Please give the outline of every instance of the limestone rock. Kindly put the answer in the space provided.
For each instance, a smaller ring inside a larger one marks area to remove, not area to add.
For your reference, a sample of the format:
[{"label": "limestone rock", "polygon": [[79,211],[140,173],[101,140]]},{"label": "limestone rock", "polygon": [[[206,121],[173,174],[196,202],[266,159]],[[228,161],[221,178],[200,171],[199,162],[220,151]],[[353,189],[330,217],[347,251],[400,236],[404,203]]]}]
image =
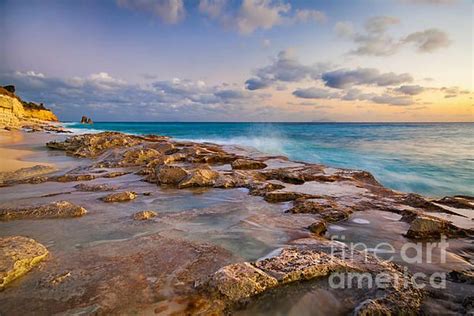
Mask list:
[{"label": "limestone rock", "polygon": [[108,195],[102,198],[102,201],[109,203],[112,202],[124,202],[134,200],[137,196],[137,194],[135,192],[125,191],[124,192],[114,193]]},{"label": "limestone rock", "polygon": [[303,250],[295,248],[285,248],[278,256],[255,262],[255,266],[275,278],[282,283],[287,283],[302,280],[309,280],[317,277],[329,275],[331,272],[340,270],[345,268],[349,269],[350,267],[347,262],[331,256],[323,252],[319,252],[310,250]]},{"label": "limestone rock", "polygon": [[272,203],[279,202],[284,202],[291,201],[302,198],[308,198],[312,196],[309,196],[309,195],[297,192],[293,192],[277,190],[278,191],[274,191],[268,192],[264,195],[264,199],[269,202],[274,202]]},{"label": "limestone rock", "polygon": [[134,220],[147,220],[156,217],[158,214],[154,211],[150,210],[146,210],[144,211],[140,211],[136,213],[132,216]]},{"label": "limestone rock", "polygon": [[80,206],[74,204],[67,201],[59,201],[48,204],[23,208],[7,209],[0,209],[0,220],[30,219],[57,218],[77,217],[82,216],[87,213],[87,210]]},{"label": "limestone rock", "polygon": [[349,208],[340,205],[334,201],[327,199],[317,198],[319,199],[301,199],[294,202],[294,207],[287,211],[287,212],[296,214],[303,213],[320,214],[326,221],[331,222],[335,222],[347,219],[352,212]]},{"label": "limestone rock", "polygon": [[164,165],[159,167],[156,169],[156,179],[159,184],[178,185],[187,175],[188,177],[188,171],[187,171],[183,168],[178,166],[168,165]]},{"label": "limestone rock", "polygon": [[210,169],[204,168],[199,168],[190,171],[188,175],[178,184],[178,188],[202,187],[206,187],[214,185],[219,176],[219,173]]},{"label": "limestone rock", "polygon": [[474,197],[464,196],[456,196],[452,197],[445,197],[439,200],[435,201],[436,203],[460,209],[469,209],[474,210]]},{"label": "limestone rock", "polygon": [[0,238],[0,291],[4,289],[9,283],[27,273],[36,265],[44,259],[48,255],[48,251],[44,246],[32,239],[21,236],[14,236],[10,237],[6,237]]},{"label": "limestone rock", "polygon": [[56,170],[53,166],[40,165],[36,165],[32,167],[23,168],[10,172],[0,172],[0,183],[13,182],[19,181],[31,178],[48,173],[52,172]]},{"label": "limestone rock", "polygon": [[233,161],[231,165],[233,169],[263,169],[267,167],[268,166],[264,163],[260,161],[248,159],[235,159],[237,160]]},{"label": "limestone rock", "polygon": [[229,300],[236,302],[243,299],[260,293],[270,288],[274,287],[279,283],[276,279],[268,275],[259,269],[247,262],[228,265],[222,268],[213,274],[209,283],[210,287]]},{"label": "limestone rock", "polygon": [[422,215],[418,215],[411,223],[408,231],[406,235],[410,238],[415,239],[438,239],[443,235],[447,236],[451,235],[449,222],[441,219],[429,216]]},{"label": "limestone rock", "polygon": [[47,143],[47,146],[52,149],[64,150],[68,154],[81,157],[90,158],[95,158],[109,149],[119,147],[129,147],[138,145],[144,141],[142,137],[124,134],[116,132],[101,132],[103,133],[92,134],[76,135],[67,139],[64,141],[52,141]]},{"label": "limestone rock", "polygon": [[73,187],[75,188],[79,191],[92,192],[111,191],[115,189],[115,187],[110,186],[106,184],[90,184],[82,183],[75,186]]},{"label": "limestone rock", "polygon": [[316,221],[307,228],[314,234],[318,236],[324,236],[325,232],[327,231],[327,227],[325,221]]}]

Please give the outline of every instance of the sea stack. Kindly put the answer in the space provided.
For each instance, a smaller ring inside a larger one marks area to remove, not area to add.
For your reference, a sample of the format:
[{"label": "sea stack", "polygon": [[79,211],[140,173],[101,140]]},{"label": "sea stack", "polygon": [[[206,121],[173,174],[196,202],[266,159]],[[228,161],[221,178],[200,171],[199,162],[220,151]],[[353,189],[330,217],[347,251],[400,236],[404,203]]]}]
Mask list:
[{"label": "sea stack", "polygon": [[86,116],[82,116],[81,120],[81,124],[93,124],[93,123],[92,119]]}]

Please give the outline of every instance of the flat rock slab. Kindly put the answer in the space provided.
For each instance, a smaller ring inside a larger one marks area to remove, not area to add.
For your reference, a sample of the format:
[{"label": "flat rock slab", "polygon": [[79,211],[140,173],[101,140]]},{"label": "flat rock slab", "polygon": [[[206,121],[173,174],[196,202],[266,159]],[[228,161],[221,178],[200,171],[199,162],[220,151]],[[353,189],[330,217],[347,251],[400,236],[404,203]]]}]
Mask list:
[{"label": "flat rock slab", "polygon": [[133,200],[137,197],[137,194],[134,192],[124,191],[126,192],[113,193],[106,196],[102,198],[102,201],[109,203],[112,202],[124,202],[128,201]]},{"label": "flat rock slab", "polygon": [[23,180],[45,174],[50,173],[56,170],[54,167],[45,165],[34,165],[36,166],[26,168],[22,168],[14,171],[8,172],[0,172],[0,183],[7,183],[11,181],[16,181]]},{"label": "flat rock slab", "polygon": [[32,239],[21,236],[14,236],[12,237],[8,237],[0,238],[0,290],[3,290],[9,283],[25,274],[41,261],[48,255],[48,251],[44,246]]},{"label": "flat rock slab", "polygon": [[67,201],[59,201],[43,205],[20,208],[0,209],[0,220],[30,219],[60,218],[75,217],[83,216],[87,213],[86,209],[80,206],[74,204]]}]

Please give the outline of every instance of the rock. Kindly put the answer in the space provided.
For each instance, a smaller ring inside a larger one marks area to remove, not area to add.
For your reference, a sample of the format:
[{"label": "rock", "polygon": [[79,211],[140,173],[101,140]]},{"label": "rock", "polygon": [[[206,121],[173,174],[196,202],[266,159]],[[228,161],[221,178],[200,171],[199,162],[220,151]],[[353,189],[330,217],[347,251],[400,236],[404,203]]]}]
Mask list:
[{"label": "rock", "polygon": [[181,167],[169,165],[165,165],[158,167],[156,170],[156,179],[159,184],[177,185],[188,176],[188,171]]},{"label": "rock", "polygon": [[296,184],[302,184],[306,181],[305,180],[304,176],[300,173],[299,174],[300,169],[296,170],[291,168],[282,168],[278,169],[273,169],[269,171],[262,172],[262,176],[263,174],[265,176],[267,180],[277,180],[281,181],[285,183]]},{"label": "rock", "polygon": [[285,248],[278,256],[255,262],[255,266],[278,280],[282,284],[303,280],[309,280],[317,277],[329,275],[331,272],[340,270],[343,268],[352,269],[350,265],[345,261],[329,255],[323,252],[308,250],[303,250],[295,248]]},{"label": "rock", "polygon": [[265,201],[274,203],[279,202],[283,202],[292,201],[301,198],[308,198],[312,196],[305,194],[297,192],[293,192],[277,190],[278,191],[273,191],[265,193],[264,197]]},{"label": "rock", "polygon": [[[383,288],[364,288],[364,295],[351,297],[355,303],[360,302],[353,312],[360,315],[373,315],[367,312],[374,311],[376,316],[378,311],[385,311],[384,315],[417,315],[421,306],[422,294],[421,290],[416,289],[410,281],[410,275],[405,275],[401,268],[391,263],[381,261],[365,253],[356,251],[349,255],[348,247],[339,245],[323,240],[312,239],[312,243],[302,246],[285,248],[276,256],[254,262],[246,262],[228,265],[220,269],[210,277],[208,282],[203,283],[204,292],[209,294],[209,300],[224,308],[248,303],[251,298],[266,291],[270,290],[277,295],[278,291],[287,289],[296,282],[323,278],[327,278],[333,273],[359,273],[373,277],[382,273],[390,275],[390,279],[385,283]],[[231,315],[233,310],[227,310]]]},{"label": "rock", "polygon": [[86,209],[80,206],[74,204],[67,201],[59,201],[48,204],[23,208],[7,209],[0,209],[0,220],[30,219],[57,218],[77,217],[82,216],[87,213]]},{"label": "rock", "polygon": [[130,173],[131,172],[114,171],[115,172],[110,172],[102,176],[102,177],[107,178],[114,178],[126,175]]},{"label": "rock", "polygon": [[117,189],[114,187],[110,186],[106,184],[90,184],[82,183],[75,186],[73,187],[75,188],[79,191],[92,192],[111,191]]},{"label": "rock", "polygon": [[21,236],[14,236],[10,237],[4,237],[0,238],[0,291],[4,289],[9,283],[27,273],[36,265],[44,259],[48,255],[48,251],[44,246],[32,239]]},{"label": "rock", "polygon": [[448,237],[455,235],[462,232],[459,231],[447,221],[435,217],[424,215],[418,215],[411,223],[408,231],[406,234],[407,237],[413,239],[439,239],[443,235]]},{"label": "rock", "polygon": [[289,209],[287,212],[295,214],[302,213],[320,214],[323,218],[325,220],[329,222],[335,222],[347,219],[352,212],[349,208],[340,205],[333,200],[327,199],[318,198],[316,199],[301,199],[294,202],[293,208]]},{"label": "rock", "polygon": [[210,287],[228,300],[233,302],[237,302],[243,299],[260,293],[278,285],[278,281],[254,266],[247,262],[228,265],[222,268],[213,274],[209,284]]},{"label": "rock", "polygon": [[120,166],[136,166],[145,165],[152,161],[161,157],[163,155],[158,151],[151,148],[138,148],[134,149],[127,150],[123,155],[123,159],[117,164]]},{"label": "rock", "polygon": [[233,169],[253,169],[251,170],[258,169],[263,169],[267,167],[268,166],[264,163],[260,161],[247,159],[237,159],[233,161],[231,165]]},{"label": "rock", "polygon": [[14,182],[21,181],[41,175],[52,172],[56,170],[55,168],[51,166],[40,165],[36,165],[32,167],[23,168],[10,172],[0,172],[0,183]]},{"label": "rock", "polygon": [[136,213],[132,216],[134,220],[147,220],[155,217],[158,215],[155,211],[149,210],[144,210],[146,211],[141,211]]},{"label": "rock", "polygon": [[202,187],[206,187],[213,186],[218,178],[219,177],[219,173],[210,169],[203,168],[199,168],[190,171],[188,175],[178,184],[178,188]]},{"label": "rock", "polygon": [[317,221],[311,224],[308,228],[312,233],[318,236],[324,236],[327,230],[327,227],[325,221],[320,220],[322,221]]},{"label": "rock", "polygon": [[68,154],[75,156],[87,158],[93,158],[98,156],[107,150],[112,148],[123,147],[130,147],[138,145],[145,141],[142,137],[115,132],[101,132],[103,133],[92,134],[76,135],[69,138],[64,141],[52,141],[47,143],[47,147],[52,149],[63,150]]},{"label": "rock", "polygon": [[455,270],[452,271],[448,273],[448,278],[454,282],[461,283],[474,284],[474,268],[471,268],[473,269],[459,271]]},{"label": "rock", "polygon": [[124,192],[114,193],[108,195],[102,198],[102,201],[109,203],[112,202],[124,202],[134,200],[137,196],[137,194],[135,192],[125,191]]},{"label": "rock", "polygon": [[474,210],[474,197],[464,196],[456,196],[452,197],[445,197],[439,200],[435,201],[436,203],[460,209],[469,209]]},{"label": "rock", "polygon": [[62,182],[66,182],[85,181],[90,181],[95,179],[96,177],[95,175],[89,174],[65,174],[65,175],[54,177],[49,178],[50,181]]},{"label": "rock", "polygon": [[286,186],[277,183],[267,182],[263,182],[265,183],[260,183],[252,185],[249,189],[249,194],[252,195],[261,196],[265,196],[266,193],[278,190],[284,189],[285,187]]},{"label": "rock", "polygon": [[442,211],[442,209],[431,202],[427,200],[418,194],[411,193],[406,195],[401,199],[401,203],[408,205],[415,208],[418,208],[429,211]]},{"label": "rock", "polygon": [[83,124],[93,124],[93,123],[92,119],[87,117],[88,116],[82,116],[80,123]]}]

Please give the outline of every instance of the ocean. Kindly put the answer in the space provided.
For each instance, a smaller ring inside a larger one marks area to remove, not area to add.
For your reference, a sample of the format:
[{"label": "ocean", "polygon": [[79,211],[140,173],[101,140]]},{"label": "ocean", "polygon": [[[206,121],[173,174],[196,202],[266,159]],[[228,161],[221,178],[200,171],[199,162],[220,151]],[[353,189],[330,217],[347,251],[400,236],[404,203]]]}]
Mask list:
[{"label": "ocean", "polygon": [[176,139],[223,144],[231,144],[252,147],[265,153],[283,155],[295,160],[325,164],[329,166],[366,170],[370,172],[385,186],[399,191],[412,192],[434,197],[449,195],[474,195],[474,123],[219,123],[145,122],[96,122],[92,125],[83,125],[79,123],[66,123],[67,127],[82,133],[86,130],[97,131],[117,131],[136,134],[156,134],[170,136]]}]

